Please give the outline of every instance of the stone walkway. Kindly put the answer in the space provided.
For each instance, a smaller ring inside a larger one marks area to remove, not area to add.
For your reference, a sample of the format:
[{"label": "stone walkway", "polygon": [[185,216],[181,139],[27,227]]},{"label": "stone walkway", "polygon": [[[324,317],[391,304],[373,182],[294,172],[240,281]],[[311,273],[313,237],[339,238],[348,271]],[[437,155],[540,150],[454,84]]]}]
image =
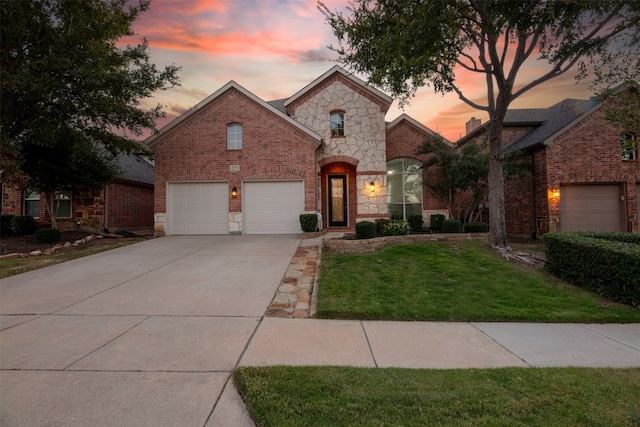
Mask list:
[{"label": "stone walkway", "polygon": [[266,317],[291,318],[307,318],[311,317],[310,312],[312,305],[312,295],[313,291],[316,287],[316,273],[320,252],[320,245],[313,246],[299,246],[286,272],[266,313]]}]

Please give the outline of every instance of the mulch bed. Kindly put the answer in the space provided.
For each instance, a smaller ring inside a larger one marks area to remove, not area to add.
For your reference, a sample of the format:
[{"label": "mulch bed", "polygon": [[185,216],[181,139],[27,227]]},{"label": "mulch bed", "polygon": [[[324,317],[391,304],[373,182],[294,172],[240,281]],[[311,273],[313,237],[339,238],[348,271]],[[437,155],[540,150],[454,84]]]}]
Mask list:
[{"label": "mulch bed", "polygon": [[[38,250],[46,250],[56,245],[49,243],[37,243],[33,235],[26,236],[14,236],[6,237],[2,236],[0,239],[0,255],[15,253],[29,253]],[[137,237],[128,237],[111,235],[102,239],[94,239],[82,245],[58,249],[57,252],[68,252],[94,246],[98,247],[107,244],[112,244],[114,238],[125,241],[130,239],[134,239]],[[71,231],[61,231],[62,237],[59,244],[67,242],[73,243],[93,234],[91,232],[76,230]]]}]

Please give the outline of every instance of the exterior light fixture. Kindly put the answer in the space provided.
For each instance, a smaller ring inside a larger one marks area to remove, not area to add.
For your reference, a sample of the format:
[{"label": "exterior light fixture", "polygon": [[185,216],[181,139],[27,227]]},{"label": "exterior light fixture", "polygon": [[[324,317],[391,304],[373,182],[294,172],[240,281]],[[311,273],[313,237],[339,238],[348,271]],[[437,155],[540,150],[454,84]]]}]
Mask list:
[{"label": "exterior light fixture", "polygon": [[370,181],[372,182],[369,182],[369,189],[371,193],[374,193],[375,191],[375,185],[374,181]]},{"label": "exterior light fixture", "polygon": [[233,187],[231,191],[231,194],[232,198],[236,198],[237,196],[237,187]]}]

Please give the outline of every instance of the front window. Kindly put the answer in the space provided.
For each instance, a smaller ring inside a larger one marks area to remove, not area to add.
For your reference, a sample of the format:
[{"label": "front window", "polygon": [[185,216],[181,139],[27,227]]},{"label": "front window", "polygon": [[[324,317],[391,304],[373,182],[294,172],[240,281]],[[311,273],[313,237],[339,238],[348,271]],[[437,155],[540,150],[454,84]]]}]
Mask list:
[{"label": "front window", "polygon": [[335,111],[330,114],[330,119],[331,137],[337,137],[344,136],[345,127],[344,124],[344,112],[339,111]]},{"label": "front window", "polygon": [[57,218],[71,218],[71,192],[69,189],[64,191],[58,191],[54,193],[54,202],[56,205],[54,209],[57,207]]},{"label": "front window", "polygon": [[418,160],[407,158],[398,158],[387,163],[387,200],[389,215],[401,215],[405,221],[412,215],[422,215],[422,163]]},{"label": "front window", "polygon": [[24,215],[31,216],[35,218],[39,218],[40,196],[40,191],[29,191],[25,192],[24,201],[24,210],[23,208]]},{"label": "front window", "polygon": [[227,132],[228,139],[227,150],[242,150],[242,125],[238,123],[234,123],[227,126],[228,134]]},{"label": "front window", "polygon": [[622,160],[638,160],[638,148],[636,139],[634,134],[624,133],[626,134],[621,134],[620,140],[621,148],[621,154]]}]

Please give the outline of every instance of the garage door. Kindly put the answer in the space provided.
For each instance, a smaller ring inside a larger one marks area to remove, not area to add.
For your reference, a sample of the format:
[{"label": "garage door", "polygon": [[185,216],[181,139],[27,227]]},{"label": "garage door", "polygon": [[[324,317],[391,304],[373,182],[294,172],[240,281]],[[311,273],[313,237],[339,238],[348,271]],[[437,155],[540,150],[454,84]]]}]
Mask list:
[{"label": "garage door", "polygon": [[170,183],[168,190],[167,210],[168,222],[168,234],[177,235],[229,234],[228,209],[228,183]]},{"label": "garage door", "polygon": [[560,195],[561,213],[561,231],[622,231],[620,207],[620,185],[577,185],[575,186],[562,186]]},{"label": "garage door", "polygon": [[299,215],[304,212],[304,185],[302,181],[269,181],[265,182],[245,182],[243,186],[243,197],[244,234],[294,234],[301,233]]}]

